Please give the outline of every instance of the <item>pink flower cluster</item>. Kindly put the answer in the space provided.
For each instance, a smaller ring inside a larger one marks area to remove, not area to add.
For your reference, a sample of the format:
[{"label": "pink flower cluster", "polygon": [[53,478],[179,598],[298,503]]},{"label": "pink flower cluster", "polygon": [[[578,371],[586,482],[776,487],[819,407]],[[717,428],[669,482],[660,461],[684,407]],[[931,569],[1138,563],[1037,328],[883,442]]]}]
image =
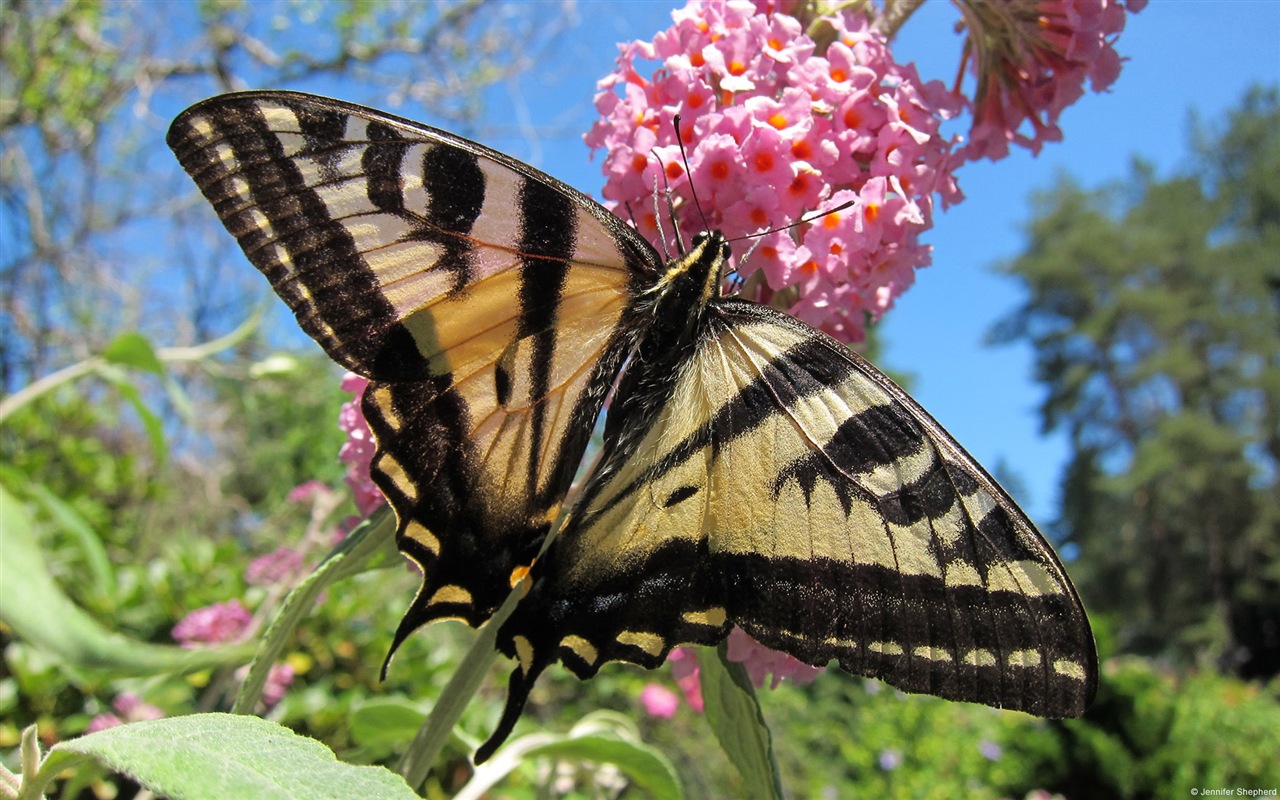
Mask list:
[{"label": "pink flower cluster", "polygon": [[353,373],[345,373],[341,385],[342,390],[352,393],[354,397],[342,406],[339,419],[339,427],[349,435],[339,453],[340,460],[348,464],[348,472],[345,481],[352,493],[353,500],[361,516],[368,516],[385,500],[370,477],[370,466],[375,448],[375,443],[370,429],[363,415],[361,404],[364,391],[370,381]]},{"label": "pink flower cluster", "polygon": [[[686,703],[698,713],[702,713],[704,707],[701,689],[698,662],[696,654],[686,646],[671,651],[668,658],[673,675]],[[680,697],[663,685],[656,683],[650,683],[645,686],[640,695],[640,701],[649,715],[660,718],[668,718],[673,717],[679,705]]]},{"label": "pink flower cluster", "polygon": [[1134,14],[1146,6],[1146,0],[1006,0],[997,4],[982,0],[957,0],[969,32],[964,54],[978,82],[973,105],[974,120],[965,154],[967,158],[999,160],[1007,155],[1010,142],[1038,154],[1044,142],[1062,140],[1062,132],[1057,123],[1060,112],[1083,96],[1086,78],[1094,92],[1105,91],[1119,75],[1122,60],[1113,45],[1125,24],[1126,10]]},{"label": "pink flower cluster", "polygon": [[156,706],[147,703],[138,695],[131,692],[122,692],[112,702],[112,708],[115,713],[105,713],[93,716],[85,730],[86,734],[95,732],[130,722],[134,722],[159,719],[165,716],[164,712]]},{"label": "pink flower cluster", "polygon": [[743,664],[753,684],[762,688],[766,679],[770,679],[770,688],[775,688],[782,680],[789,679],[798,685],[810,684],[825,668],[810,666],[787,654],[770,649],[759,643],[740,628],[734,627],[727,638],[727,655],[729,659]]},{"label": "pink flower cluster", "polygon": [[[799,685],[804,685],[814,680],[824,669],[810,666],[787,654],[772,650],[760,644],[739,628],[733,627],[727,640],[727,657],[744,665],[754,686],[762,687],[768,678],[773,689],[784,679],[789,679]],[[668,660],[677,683],[687,703],[696,711],[702,713],[703,705],[697,656],[687,648],[675,648],[669,655]],[[661,718],[673,717],[678,704],[678,696],[659,684],[652,683],[645,686],[639,699],[649,715]]]},{"label": "pink flower cluster", "polygon": [[245,580],[249,585],[266,586],[292,580],[301,574],[304,566],[302,553],[292,547],[282,546],[275,550],[251,561],[246,569]]},{"label": "pink flower cluster", "polygon": [[250,624],[252,617],[250,613],[237,598],[228,601],[199,608],[186,615],[172,630],[172,636],[184,647],[191,648],[201,644],[219,644],[239,641]]},{"label": "pink flower cluster", "polygon": [[[861,337],[866,318],[878,318],[913,280],[915,268],[928,264],[931,252],[918,239],[931,225],[935,193],[945,206],[963,199],[950,171],[960,159],[951,151],[956,142],[939,134],[941,121],[959,111],[962,103],[939,82],[923,83],[913,65],[897,65],[885,40],[862,15],[847,10],[827,18],[835,39],[821,49],[793,16],[766,12],[747,0],[696,0],[673,14],[674,25],[650,41],[623,44],[616,72],[599,82],[595,105],[602,116],[585,138],[589,147],[605,150],[603,196],[617,212],[629,216],[643,236],[679,248],[654,197],[669,186],[683,232],[705,226],[691,198],[695,191],[708,224],[732,239],[787,225],[848,202],[850,207],[760,238],[754,256],[735,265],[747,296],[777,305],[849,342]],[[677,142],[676,115],[689,162],[687,175]],[[640,74],[637,61],[659,62],[651,78]]]},{"label": "pink flower cluster", "polygon": [[[262,713],[275,707],[283,698],[288,689],[292,684],[296,676],[294,668],[287,661],[271,665],[262,692],[261,700],[258,705],[258,712]],[[237,679],[243,681],[249,672],[249,666],[245,665],[236,671]]]}]

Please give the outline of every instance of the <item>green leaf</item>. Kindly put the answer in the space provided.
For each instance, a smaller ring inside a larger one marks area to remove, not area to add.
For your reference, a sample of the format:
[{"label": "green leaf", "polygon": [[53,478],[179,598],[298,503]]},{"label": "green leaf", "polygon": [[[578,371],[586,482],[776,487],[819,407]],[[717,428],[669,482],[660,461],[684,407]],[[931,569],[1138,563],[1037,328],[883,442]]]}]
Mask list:
[{"label": "green leaf", "polygon": [[367,700],[359,705],[353,712],[349,722],[352,739],[358,745],[383,756],[401,750],[406,742],[411,740],[420,728],[428,713],[420,704],[401,697],[386,697]]},{"label": "green leaf", "polygon": [[585,735],[566,738],[560,741],[535,746],[526,752],[529,757],[546,756],[571,760],[613,764],[621,769],[647,796],[657,799],[669,798],[676,799],[684,797],[673,765],[658,750],[642,743],[627,741],[603,735]]},{"label": "green leaf", "polygon": [[133,407],[144,426],[153,449],[162,464],[167,458],[168,451],[163,431],[163,424],[158,415],[151,411],[134,381],[130,375],[110,365],[103,365],[98,370],[99,376],[111,383],[116,389]]},{"label": "green leaf", "polygon": [[606,763],[616,765],[645,796],[665,800],[679,800],[684,796],[675,768],[660,751],[640,741],[633,721],[616,712],[600,711],[588,715],[567,734],[537,733],[516,738],[497,751],[491,760],[478,767],[471,781],[455,796],[454,800],[478,800],[504,777],[530,759],[540,757],[581,762]]},{"label": "green leaf", "polygon": [[100,598],[108,599],[114,595],[116,586],[115,574],[100,536],[83,516],[72,506],[41,485],[29,483],[27,488],[32,498],[41,506],[59,528],[68,533],[75,539],[89,569],[91,591]]},{"label": "green leaf", "polygon": [[0,519],[3,525],[3,564],[0,568],[0,621],[9,626],[16,637],[43,651],[58,656],[71,669],[100,669],[116,675],[149,675],[196,670],[238,663],[248,658],[249,649],[243,646],[189,649],[144,643],[109,630],[73,603],[60,589],[50,574],[39,548],[26,510],[21,503],[0,486]]},{"label": "green leaf", "polygon": [[749,797],[771,800],[780,800],[783,796],[781,782],[772,748],[771,735],[763,716],[753,687],[744,667],[727,659],[723,643],[712,658],[706,649],[699,651],[699,673],[704,703],[704,714],[722,748],[741,776],[744,789]]},{"label": "green leaf", "polygon": [[42,788],[60,771],[89,758],[128,776],[155,793],[176,800],[226,799],[281,800],[329,797],[416,800],[417,796],[393,773],[379,766],[353,766],[340,762],[326,746],[269,721],[250,716],[226,714],[201,714],[134,723],[112,728],[58,744],[50,752],[31,788]]},{"label": "green leaf", "polygon": [[163,376],[167,371],[147,338],[136,332],[120,334],[102,352],[102,357],[110,363],[126,366]]}]

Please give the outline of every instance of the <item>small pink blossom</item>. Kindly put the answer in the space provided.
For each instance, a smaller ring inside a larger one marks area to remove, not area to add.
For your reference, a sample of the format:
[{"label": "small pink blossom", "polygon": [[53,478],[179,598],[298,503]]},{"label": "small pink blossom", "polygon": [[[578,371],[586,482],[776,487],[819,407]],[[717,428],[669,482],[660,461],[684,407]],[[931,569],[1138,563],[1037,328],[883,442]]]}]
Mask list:
[{"label": "small pink blossom", "polygon": [[353,398],[342,406],[339,419],[339,427],[349,435],[339,453],[340,460],[349,464],[345,481],[352,493],[353,500],[360,514],[367,517],[383,503],[383,497],[370,476],[370,466],[376,447],[371,431],[364,417],[361,405],[364,391],[368,384],[368,380],[352,373],[345,373],[341,385],[343,390],[354,394]]},{"label": "small pink blossom", "polygon": [[303,558],[301,553],[289,546],[282,546],[271,552],[252,560],[246,569],[245,580],[250,585],[265,586],[283,582],[296,577],[301,573],[303,566]]},{"label": "small pink blossom", "polygon": [[697,656],[690,650],[686,648],[677,648],[672,650],[668,659],[671,664],[673,676],[687,703],[698,713],[702,713],[704,705],[701,691]]},{"label": "small pink blossom", "polygon": [[85,728],[85,733],[89,734],[124,724],[124,721],[114,714],[110,713],[103,713],[93,717]]},{"label": "small pink blossom", "polygon": [[295,671],[292,666],[287,663],[274,664],[270,669],[262,695],[262,701],[268,710],[278,704],[295,679]]},{"label": "small pink blossom", "polygon": [[324,497],[332,494],[332,490],[326,485],[320,481],[316,480],[309,480],[299,485],[289,492],[287,498],[288,502],[299,503],[308,502],[318,498]]},{"label": "small pink blossom", "polygon": [[1038,153],[1045,142],[1060,141],[1063,134],[1057,123],[1061,111],[1083,96],[1086,79],[1095,93],[1105,91],[1119,75],[1122,60],[1113,46],[1129,13],[1136,13],[1146,6],[1145,0],[1010,0],[994,4],[979,0],[957,0],[969,35],[965,44],[966,60],[977,81],[972,107],[974,119],[969,143],[963,151],[968,159],[999,159],[1007,155],[1010,143]]},{"label": "small pink blossom", "polygon": [[172,631],[172,636],[184,647],[192,648],[200,644],[218,644],[238,641],[244,633],[251,620],[251,614],[237,598],[229,601],[196,609],[179,621]]},{"label": "small pink blossom", "polygon": [[[258,705],[258,712],[261,713],[269,710],[278,704],[295,679],[295,671],[291,665],[286,662],[272,665],[269,670],[262,691],[261,699]],[[243,681],[249,671],[249,664],[239,668],[236,672],[237,679]]]},{"label": "small pink blossom", "polygon": [[113,713],[103,713],[92,718],[86,728],[84,733],[92,733],[131,722],[160,719],[166,716],[164,712],[157,707],[146,702],[139,696],[131,692],[122,692],[112,702]]},{"label": "small pink blossom", "polygon": [[754,685],[762,687],[771,674],[770,688],[775,688],[783,679],[789,679],[799,685],[810,684],[825,668],[810,666],[785,653],[769,649],[756,641],[739,628],[733,627],[727,640],[727,656],[730,660],[742,663]]},{"label": "small pink blossom", "polygon": [[127,722],[159,719],[165,716],[164,712],[157,707],[147,703],[137,694],[130,692],[123,692],[112,701],[112,708]]},{"label": "small pink blossom", "polygon": [[669,689],[657,683],[648,683],[641,692],[640,699],[648,715],[660,718],[670,718],[674,716],[679,704],[679,697]]}]

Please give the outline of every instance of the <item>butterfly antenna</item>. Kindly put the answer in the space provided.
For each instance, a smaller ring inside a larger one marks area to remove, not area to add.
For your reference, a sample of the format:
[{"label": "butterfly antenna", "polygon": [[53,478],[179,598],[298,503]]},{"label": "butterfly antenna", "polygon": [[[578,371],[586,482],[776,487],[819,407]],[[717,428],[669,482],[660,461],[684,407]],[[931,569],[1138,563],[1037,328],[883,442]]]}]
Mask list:
[{"label": "butterfly antenna", "polygon": [[[762,231],[745,235],[727,241],[732,242],[749,239],[754,239],[758,241],[763,237],[773,233],[791,229],[823,217],[846,209],[856,204],[857,200],[850,200],[834,207],[818,211],[794,221],[788,224]],[[750,248],[754,249],[755,245]]]},{"label": "butterfly antenna", "polygon": [[681,117],[678,113],[673,120],[677,142],[686,173],[689,177],[689,185],[693,201],[701,219],[704,231],[711,228],[705,216],[694,185],[680,126]]},{"label": "butterfly antenna", "polygon": [[[681,255],[685,252],[677,214],[675,208],[675,200],[667,178],[666,166],[659,155],[654,154],[654,158],[660,164],[660,172],[664,188],[663,193],[667,202],[667,213],[673,228],[675,241]],[[661,220],[657,199],[657,180],[655,179],[654,201],[655,205],[655,216],[656,220]]]},{"label": "butterfly antenna", "polygon": [[767,235],[773,233],[790,229],[834,213],[841,211],[854,205],[857,201],[851,200],[831,208],[819,211],[788,224],[763,231],[746,235],[729,240],[731,242],[752,239],[752,243],[746,252],[737,260],[734,274],[739,286],[742,282],[738,276],[741,268],[745,266],[756,249]]}]

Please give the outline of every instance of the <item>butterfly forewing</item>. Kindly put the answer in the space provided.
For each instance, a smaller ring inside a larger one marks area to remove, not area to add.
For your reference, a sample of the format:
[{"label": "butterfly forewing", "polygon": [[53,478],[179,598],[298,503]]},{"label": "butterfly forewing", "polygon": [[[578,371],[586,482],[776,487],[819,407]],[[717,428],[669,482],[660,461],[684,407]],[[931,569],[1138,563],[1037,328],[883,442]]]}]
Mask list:
[{"label": "butterfly forewing", "polygon": [[340,364],[371,379],[363,407],[378,444],[373,475],[399,515],[401,548],[424,567],[424,585],[399,634],[440,616],[460,617],[475,625],[486,619],[540,547],[580,461],[591,427],[628,347],[620,321],[635,292],[661,266],[653,249],[592,200],[522,163],[450,134],[360,107],[294,93],[264,92],[215,97],[184,112],[171,127],[169,143],[249,257],[295,313],[301,325]]}]

